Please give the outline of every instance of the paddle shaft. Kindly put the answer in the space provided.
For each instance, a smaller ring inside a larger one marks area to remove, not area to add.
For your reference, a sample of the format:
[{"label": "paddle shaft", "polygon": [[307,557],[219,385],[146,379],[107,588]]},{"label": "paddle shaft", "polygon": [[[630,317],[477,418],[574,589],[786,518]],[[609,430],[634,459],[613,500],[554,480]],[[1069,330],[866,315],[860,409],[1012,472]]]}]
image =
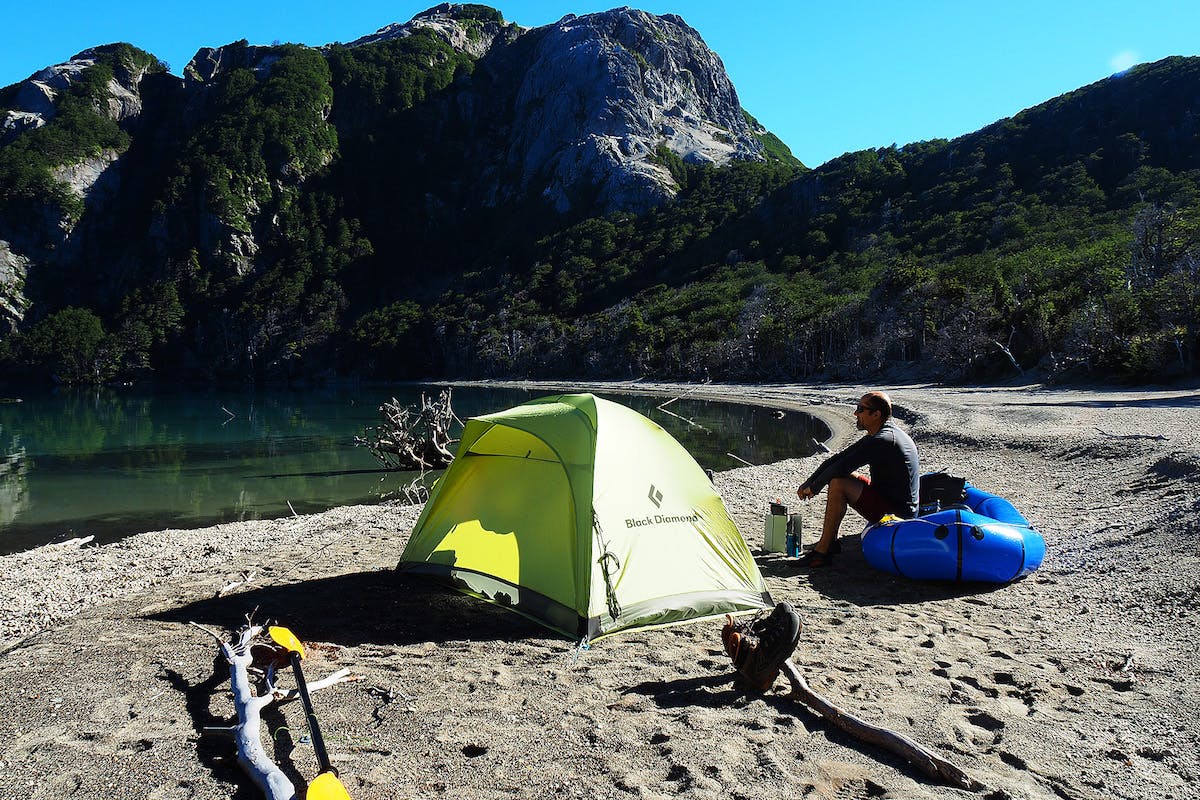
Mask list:
[{"label": "paddle shaft", "polygon": [[290,651],[290,657],[291,665],[293,669],[301,699],[306,715],[311,737],[321,773],[334,771],[328,756],[318,722],[312,704],[300,663],[301,657],[298,652]]}]

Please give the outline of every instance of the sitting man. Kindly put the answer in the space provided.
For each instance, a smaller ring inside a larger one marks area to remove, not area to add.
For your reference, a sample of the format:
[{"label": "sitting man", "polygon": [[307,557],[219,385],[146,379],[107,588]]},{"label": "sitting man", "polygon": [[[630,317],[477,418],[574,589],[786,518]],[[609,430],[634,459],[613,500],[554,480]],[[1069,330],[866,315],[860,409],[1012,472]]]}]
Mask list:
[{"label": "sitting man", "polygon": [[[862,396],[854,411],[857,428],[868,434],[844,450],[828,458],[798,489],[797,494],[803,500],[811,499],[828,485],[827,500],[820,541],[798,561],[802,566],[821,567],[831,564],[833,555],[841,550],[836,538],[847,508],[853,508],[870,523],[876,523],[887,514],[910,519],[917,513],[920,469],[917,449],[912,439],[892,419],[892,405],[888,395],[879,391],[872,391]],[[853,472],[864,465],[870,465],[870,479]]]}]

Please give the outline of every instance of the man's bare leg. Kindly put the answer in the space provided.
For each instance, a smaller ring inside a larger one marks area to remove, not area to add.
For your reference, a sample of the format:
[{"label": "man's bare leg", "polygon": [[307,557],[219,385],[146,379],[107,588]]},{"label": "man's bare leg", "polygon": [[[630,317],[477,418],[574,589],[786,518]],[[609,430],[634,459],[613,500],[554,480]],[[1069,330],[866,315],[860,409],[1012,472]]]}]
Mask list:
[{"label": "man's bare leg", "polygon": [[851,503],[856,502],[861,496],[864,484],[856,478],[839,478],[831,479],[826,491],[827,499],[820,540],[813,547],[818,552],[827,554],[835,541],[841,524]]}]

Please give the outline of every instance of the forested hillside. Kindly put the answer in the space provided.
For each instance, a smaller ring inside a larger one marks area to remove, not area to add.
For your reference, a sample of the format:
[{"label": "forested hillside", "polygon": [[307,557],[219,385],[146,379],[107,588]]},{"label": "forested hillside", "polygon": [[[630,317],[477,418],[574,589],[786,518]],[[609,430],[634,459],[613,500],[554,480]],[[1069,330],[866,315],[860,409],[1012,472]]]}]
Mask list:
[{"label": "forested hillside", "polygon": [[[1200,291],[1199,147],[1200,59],[1171,58],[1086,87],[963,137],[846,154],[810,172],[777,165],[736,165],[722,170],[680,167],[687,188],[674,203],[645,215],[615,215],[585,221],[543,239],[521,257],[521,269],[483,267],[466,287],[423,314],[409,306],[408,328],[423,320],[430,371],[440,362],[456,373],[642,375],[755,379],[870,376],[906,370],[915,375],[952,379],[1006,375],[1036,368],[1047,378],[1098,376],[1155,379],[1196,372]],[[376,334],[377,351],[390,357],[391,344]]]},{"label": "forested hillside", "polygon": [[[949,379],[1006,375],[1037,367],[1045,377],[1122,376],[1151,379],[1196,373],[1200,306],[1200,129],[1200,58],[1171,58],[1080,89],[964,137],[846,154],[808,173],[766,164],[687,170],[686,189],[676,202],[645,216],[617,215],[586,221],[538,242],[517,270],[484,270],[474,288],[447,298],[427,316],[431,353],[457,370],[527,373],[663,375],[752,379],[885,375],[907,367],[915,374]],[[452,346],[438,349],[450,327]]]},{"label": "forested hillside", "polygon": [[[1197,371],[1200,59],[1172,58],[1093,84],[961,138],[850,153],[810,171],[738,105],[731,87],[717,96],[681,95],[695,112],[624,136],[611,154],[603,96],[549,117],[562,83],[531,89],[531,74],[587,82],[569,69],[548,70],[558,37],[586,35],[639,86],[657,79],[672,92],[681,69],[714,69],[683,20],[624,11],[523,31],[486,6],[460,6],[396,37],[325,48],[235,45],[200,53],[180,82],[151,56],[127,45],[108,46],[55,75],[0,90],[0,370],[10,380],[309,380],[338,377],[654,377],[774,380],[904,375],[949,379],[1000,376],[1037,368],[1043,377],[1097,376],[1154,379]],[[567,151],[563,119],[576,119],[597,149]],[[45,83],[51,103],[29,93]]]}]

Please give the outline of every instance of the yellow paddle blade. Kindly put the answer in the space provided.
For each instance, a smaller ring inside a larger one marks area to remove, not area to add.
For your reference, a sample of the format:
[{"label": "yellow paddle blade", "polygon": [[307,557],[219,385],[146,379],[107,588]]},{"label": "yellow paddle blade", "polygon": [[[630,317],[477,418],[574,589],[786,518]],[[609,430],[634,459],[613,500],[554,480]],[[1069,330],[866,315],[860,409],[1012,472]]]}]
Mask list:
[{"label": "yellow paddle blade", "polygon": [[332,772],[324,772],[319,775],[310,783],[306,796],[306,800],[350,800],[350,796],[344,786]]},{"label": "yellow paddle blade", "polygon": [[270,626],[268,629],[268,634],[273,641],[282,647],[292,652],[296,652],[303,658],[305,654],[303,646],[299,640],[288,628],[279,626]]}]

